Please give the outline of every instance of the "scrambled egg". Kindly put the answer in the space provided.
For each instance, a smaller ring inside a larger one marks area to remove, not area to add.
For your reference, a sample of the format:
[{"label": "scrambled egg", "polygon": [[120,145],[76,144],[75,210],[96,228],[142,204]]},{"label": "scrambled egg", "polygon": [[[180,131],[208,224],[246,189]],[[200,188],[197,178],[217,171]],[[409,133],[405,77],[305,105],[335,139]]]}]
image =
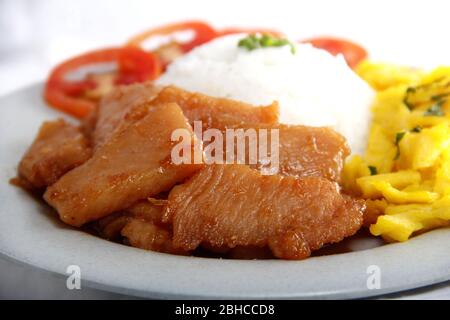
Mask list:
[{"label": "scrambled egg", "polygon": [[450,67],[438,68],[428,74],[416,69],[365,61],[358,66],[357,73],[377,91],[377,96],[372,108],[372,122],[365,156],[355,155],[346,162],[344,169],[344,188],[367,199],[368,211],[366,221],[373,235],[381,236],[388,241],[405,241],[415,234],[435,228],[450,225]]}]

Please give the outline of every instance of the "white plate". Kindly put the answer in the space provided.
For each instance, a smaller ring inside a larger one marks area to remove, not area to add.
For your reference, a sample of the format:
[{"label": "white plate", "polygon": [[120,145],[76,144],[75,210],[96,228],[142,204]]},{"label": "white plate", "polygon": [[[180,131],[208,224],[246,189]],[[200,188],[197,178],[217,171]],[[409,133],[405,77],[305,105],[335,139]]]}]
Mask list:
[{"label": "white plate", "polygon": [[[21,190],[8,184],[8,180],[15,175],[16,166],[22,155],[31,142],[42,121],[60,116],[57,112],[45,106],[41,101],[42,86],[36,85],[0,99],[0,253],[38,268],[64,275],[69,264],[80,266],[83,284],[120,293],[157,298],[348,298],[365,297],[414,288],[450,279],[450,229],[442,229],[427,233],[402,244],[394,244],[348,253],[316,257],[301,261],[264,260],[256,261],[225,260],[190,257],[181,257],[144,251],[109,242],[71,228],[60,223],[51,209]],[[379,268],[381,276],[381,289],[371,289],[367,287],[368,267],[373,265]],[[377,242],[354,240],[349,244],[355,250],[373,247]]]}]

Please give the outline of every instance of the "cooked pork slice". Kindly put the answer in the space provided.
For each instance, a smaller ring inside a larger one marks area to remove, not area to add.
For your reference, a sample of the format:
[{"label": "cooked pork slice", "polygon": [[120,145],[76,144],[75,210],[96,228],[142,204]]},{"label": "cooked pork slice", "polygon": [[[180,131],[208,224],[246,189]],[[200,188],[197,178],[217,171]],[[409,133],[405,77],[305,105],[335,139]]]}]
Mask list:
[{"label": "cooked pork slice", "polygon": [[94,138],[95,127],[96,127],[98,115],[98,105],[96,105],[94,109],[89,112],[85,117],[81,119],[80,124],[80,128],[86,137],[92,142],[93,142]]},{"label": "cooked pork slice", "polygon": [[317,250],[325,244],[337,242],[348,236],[353,235],[361,226],[365,207],[364,203],[339,193],[337,184],[323,178],[313,177],[298,179],[276,175],[264,176],[244,165],[212,165],[206,166],[186,183],[173,188],[169,195],[169,201],[164,213],[163,221],[173,222],[174,245],[185,250],[192,250],[204,243],[214,247],[255,246],[259,247],[268,246],[276,257],[287,259],[302,259],[308,257],[313,250]]},{"label": "cooked pork slice", "polygon": [[272,253],[268,247],[245,246],[238,246],[234,248],[233,248],[228,252],[227,257],[233,259],[249,260],[260,259],[273,259],[274,257]]},{"label": "cooked pork slice", "polygon": [[141,200],[130,207],[122,211],[116,212],[103,218],[102,218],[95,222],[94,227],[98,230],[100,237],[111,240],[117,240],[120,238],[122,230],[128,222],[135,218],[160,225],[164,225],[164,227],[170,227],[162,224],[162,214],[163,208],[167,201],[150,198],[149,199]]},{"label": "cooked pork slice", "polygon": [[124,211],[134,218],[140,219],[160,225],[165,224],[162,222],[163,212],[163,207],[167,204],[167,200],[162,199],[148,198],[149,199],[142,200],[133,205],[129,208]]},{"label": "cooked pork slice", "polygon": [[[323,177],[332,181],[340,182],[345,158],[350,154],[345,138],[330,128],[322,127],[296,126],[280,125],[279,126],[269,127],[265,129],[279,129],[279,174],[298,178],[311,176],[318,177]],[[251,166],[258,169],[262,168],[261,161],[257,164]],[[270,131],[267,130],[269,139],[268,146],[270,146]],[[258,128],[257,133],[262,128]]]},{"label": "cooked pork slice", "polygon": [[189,164],[176,165],[171,160],[171,152],[174,145],[180,143],[171,141],[171,136],[174,130],[182,129],[190,135],[191,141],[184,141],[189,149],[195,137],[181,110],[175,103],[156,107],[149,105],[140,105],[128,113],[127,117],[132,120],[128,126],[116,131],[106,143],[98,149],[87,162],[66,174],[46,191],[43,198],[57,210],[62,220],[68,224],[75,226],[80,226],[87,222],[99,219],[110,214],[127,208],[139,200],[156,195],[163,191],[169,190],[172,186],[190,176],[199,169],[201,165]]},{"label": "cooked pork slice", "polygon": [[171,226],[161,222],[165,200],[151,199],[140,201],[124,211],[112,214],[99,220],[97,224],[101,236],[110,240],[119,240],[121,237],[124,238],[125,243],[138,248],[166,253],[179,254],[186,254],[188,253],[173,246]]},{"label": "cooked pork slice", "polygon": [[122,236],[126,237],[126,242],[131,246],[147,250],[156,251],[166,253],[185,255],[189,252],[179,248],[174,247],[173,242],[173,236],[171,231],[156,224],[142,219],[132,218],[121,231]]},{"label": "cooked pork slice", "polygon": [[[278,120],[278,107],[276,103],[266,107],[255,107],[241,102],[225,99],[215,98],[196,93],[191,93],[175,87],[166,87],[158,94],[153,103],[160,103],[175,102],[179,104],[186,116],[192,124],[194,120],[201,120],[203,124],[203,129],[213,128],[221,130],[229,128],[255,129],[258,134],[261,129],[268,130],[268,143],[270,147],[270,129],[279,129],[279,149],[280,161],[279,174],[297,177],[314,176],[320,176],[339,183],[344,160],[350,154],[345,138],[330,128],[320,127],[295,126],[281,125],[277,124]],[[251,166],[260,169],[261,163]]]},{"label": "cooked pork slice", "polygon": [[97,148],[106,142],[117,128],[121,126],[121,122],[126,121],[125,117],[129,111],[138,105],[149,101],[154,98],[154,97],[160,89],[156,87],[151,83],[139,83],[127,86],[119,87],[102,99],[99,105],[95,116],[97,120],[95,124],[94,139],[93,139],[95,148]]},{"label": "cooked pork slice", "polygon": [[233,128],[248,124],[272,125],[278,123],[279,111],[279,105],[275,102],[268,106],[257,107],[238,101],[220,98],[216,98],[197,93],[185,91],[176,87],[171,86],[163,89],[152,102],[156,104],[166,104],[170,102],[175,102],[181,107],[185,115],[189,120],[191,124],[195,121],[202,121],[203,129],[212,128],[222,130],[226,128]]},{"label": "cooked pork slice", "polygon": [[130,220],[132,218],[130,214],[125,211],[119,211],[121,212],[116,212],[98,220],[93,225],[95,229],[102,238],[109,240],[116,241],[120,240],[121,236],[121,231]]},{"label": "cooked pork slice", "polygon": [[39,189],[53,184],[65,173],[82,164],[91,156],[91,150],[88,139],[84,136],[80,128],[61,119],[60,120],[44,122],[39,131],[34,141],[23,157],[19,164],[18,169],[19,178],[25,179],[32,188]]}]

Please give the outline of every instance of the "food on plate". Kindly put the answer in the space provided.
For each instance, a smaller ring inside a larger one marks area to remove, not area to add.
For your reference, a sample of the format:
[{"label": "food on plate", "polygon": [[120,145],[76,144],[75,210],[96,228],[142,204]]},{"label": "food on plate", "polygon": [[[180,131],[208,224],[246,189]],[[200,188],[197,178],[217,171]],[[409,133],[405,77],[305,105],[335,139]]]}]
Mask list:
[{"label": "food on plate", "polygon": [[350,41],[342,39],[326,37],[319,37],[311,39],[303,41],[306,43],[311,43],[315,48],[323,49],[329,52],[334,55],[342,54],[346,60],[349,66],[353,68],[358,67],[361,62],[367,58],[368,54],[366,50],[360,46]]},{"label": "food on plate", "polygon": [[187,254],[187,252],[180,248],[174,247],[173,242],[172,228],[170,224],[165,224],[162,220],[164,206],[166,205],[167,201],[159,199],[148,199],[140,202],[125,211],[130,217],[129,219],[122,229],[121,234],[131,246],[147,250],[176,254]]},{"label": "food on plate", "polygon": [[[340,181],[343,164],[350,151],[344,138],[333,130],[323,127],[317,128],[313,127],[278,124],[278,107],[277,103],[264,107],[258,107],[228,99],[210,97],[202,94],[189,92],[172,86],[163,89],[151,102],[155,104],[174,102],[180,106],[192,126],[194,121],[201,121],[204,129],[214,128],[221,130],[232,128],[254,129],[257,135],[261,129],[275,129],[279,131],[280,174],[298,177],[309,176],[321,176],[334,181]],[[257,163],[251,167],[261,168],[262,163]],[[247,165],[249,159],[247,154],[245,158]],[[266,142],[270,144],[270,139]]]},{"label": "food on plate", "polygon": [[[297,178],[306,177],[323,177],[331,181],[341,182],[342,175],[342,171],[346,157],[350,154],[350,150],[344,137],[330,128],[322,127],[313,127],[297,125],[281,125],[266,127],[254,127],[257,133],[262,129],[277,129],[279,133],[279,174]],[[258,163],[255,165],[249,165],[259,170],[265,163]]]},{"label": "food on plate", "polygon": [[126,86],[122,86],[110,93],[106,94],[95,110],[90,115],[92,119],[88,119],[94,123],[91,124],[92,130],[92,138],[94,147],[97,148],[105,143],[119,126],[122,126],[127,124],[126,118],[130,111],[138,105],[148,102],[150,102],[160,90],[151,83],[137,83]]},{"label": "food on plate", "polygon": [[129,208],[123,211],[117,212],[106,217],[98,220],[95,227],[103,238],[110,240],[120,240],[134,247],[149,250],[180,255],[184,255],[188,252],[173,246],[171,226],[162,222],[162,215],[164,206],[168,201],[154,198],[149,198],[138,202]]},{"label": "food on plate", "polygon": [[157,106],[150,104],[142,104],[129,111],[125,117],[128,125],[120,126],[102,146],[98,148],[90,159],[80,166],[69,172],[48,188],[44,195],[44,199],[57,210],[61,218],[65,223],[75,226],[79,226],[130,206],[135,202],[168,190],[177,183],[182,181],[199,169],[200,165],[196,164],[184,164],[176,165],[171,162],[171,152],[174,142],[170,140],[173,130],[183,128],[191,132],[191,138],[196,139],[191,129],[178,105],[172,104]]},{"label": "food on plate", "polygon": [[193,38],[183,43],[174,42],[182,52],[187,52],[198,46],[210,41],[216,37],[217,31],[210,25],[202,21],[182,21],[184,22],[175,23],[151,29],[143,32],[135,36],[128,41],[128,44],[132,46],[142,46],[146,40],[150,39],[156,36],[173,35],[174,33],[188,30],[194,33]]},{"label": "food on plate", "polygon": [[144,200],[141,200],[125,210],[114,213],[98,220],[94,224],[96,229],[103,238],[110,240],[118,239],[121,235],[122,230],[130,219],[135,218],[140,219],[159,224],[162,224],[162,210],[165,203],[166,205],[166,200],[164,200],[153,198],[149,198]]},{"label": "food on plate", "polygon": [[278,123],[279,115],[279,107],[277,102],[273,102],[269,105],[256,107],[245,103],[233,100],[221,98],[216,98],[205,95],[199,93],[189,92],[173,86],[165,87],[152,102],[156,104],[177,103],[182,109],[184,114],[191,124],[195,121],[201,121],[204,129],[213,128],[221,130],[250,124],[259,125],[272,125]]},{"label": "food on plate", "polygon": [[296,51],[296,46],[292,42],[287,39],[282,37],[278,37],[267,34],[251,34],[241,39],[238,43],[238,47],[248,49],[246,50],[250,51],[263,48],[278,47],[288,46],[292,54],[295,55]]},{"label": "food on plate", "polygon": [[172,232],[164,228],[159,226],[153,222],[135,218],[131,218],[124,227],[121,232],[122,236],[125,237],[127,243],[134,247],[149,250],[166,253],[183,255],[188,253],[180,248],[174,246]]},{"label": "food on plate", "polygon": [[200,93],[215,97],[227,98],[245,102],[256,106],[270,104],[276,100],[280,107],[280,122],[286,124],[300,124],[312,126],[330,126],[345,137],[352,151],[358,153],[364,152],[370,121],[370,106],[374,97],[374,93],[370,86],[352,71],[341,56],[335,57],[323,50],[315,48],[309,44],[294,44],[297,51],[293,54],[289,45],[277,47],[266,47],[250,51],[237,45],[246,35],[238,34],[218,38],[195,49],[171,63],[166,70],[155,82],[162,86],[173,85],[186,90]]},{"label": "food on plate", "polygon": [[122,230],[130,219],[130,215],[123,211],[117,212],[100,219],[93,223],[95,231],[103,238],[108,240],[115,241],[121,241],[121,232]]},{"label": "food on plate", "polygon": [[[137,48],[131,47],[125,47],[123,48],[111,48],[90,52],[71,59],[61,64],[54,69],[47,80],[44,96],[47,102],[54,107],[77,117],[85,117],[95,106],[95,101],[102,93],[106,93],[110,91],[114,84],[127,84],[135,82],[142,82],[148,80],[153,80],[160,74],[160,69],[159,60],[152,54]],[[105,84],[105,77],[87,77],[81,80],[69,81],[68,77],[71,72],[79,70],[82,67],[88,67],[89,65],[109,62],[115,62],[118,66],[117,70],[110,77],[106,77],[106,87]],[[94,90],[98,91],[93,94]],[[101,87],[101,92],[98,92]]]},{"label": "food on plate", "polygon": [[423,71],[417,68],[396,65],[383,63],[376,63],[366,60],[357,65],[356,71],[360,76],[372,86],[375,90],[379,91],[398,85],[410,85],[414,83],[418,83],[423,75]]},{"label": "food on plate", "polygon": [[[370,231],[375,235],[380,235],[388,241],[405,241],[415,234],[450,224],[450,187],[450,131],[449,127],[450,119],[450,69],[441,67],[429,73],[422,70],[365,62],[358,69],[362,77],[366,78],[378,92],[372,109],[373,117],[366,153],[363,157],[355,156],[347,162],[344,172],[345,186],[355,194],[359,194],[372,201],[378,201],[376,219],[371,219]],[[388,76],[387,71],[392,71],[392,77]],[[374,210],[367,210],[373,214]]]},{"label": "food on plate", "polygon": [[22,180],[32,189],[40,189],[51,185],[67,172],[82,164],[91,157],[92,149],[91,151],[90,143],[78,126],[71,124],[64,120],[60,119],[53,121],[48,121],[43,123],[34,141],[25,154],[19,164],[18,169],[18,176]]},{"label": "food on plate", "polygon": [[[348,40],[324,37],[295,41],[278,31],[262,28],[233,28],[217,29],[202,21],[186,21],[148,30],[132,38],[123,46],[92,51],[61,63],[49,74],[43,96],[51,106],[80,119],[75,125],[62,119],[44,123],[19,165],[17,184],[43,193],[44,200],[56,210],[61,220],[70,226],[87,228],[104,238],[138,248],[170,254],[247,259],[304,259],[320,248],[339,242],[365,228],[388,241],[404,241],[417,234],[450,224],[450,68],[439,68],[430,73],[420,69],[371,62],[364,48]],[[183,32],[191,33],[189,38],[180,37]]]},{"label": "food on plate", "polygon": [[172,189],[168,198],[168,204],[165,209],[163,221],[173,222],[174,242],[175,246],[188,250],[193,250],[203,243],[216,247],[255,246],[269,246],[275,256],[286,259],[301,259],[309,256],[313,250],[317,250],[325,244],[341,241],[344,237],[351,236],[361,227],[365,203],[340,194],[336,184],[322,178],[311,177],[299,179],[275,175],[264,176],[244,165],[211,165],[206,167],[187,182]]}]

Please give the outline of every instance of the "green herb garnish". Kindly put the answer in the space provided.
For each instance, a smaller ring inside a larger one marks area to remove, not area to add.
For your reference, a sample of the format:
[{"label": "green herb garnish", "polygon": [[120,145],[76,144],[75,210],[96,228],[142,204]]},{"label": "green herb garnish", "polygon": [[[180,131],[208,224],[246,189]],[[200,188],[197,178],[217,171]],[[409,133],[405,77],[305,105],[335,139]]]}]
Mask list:
[{"label": "green herb garnish", "polygon": [[414,87],[408,87],[408,89],[406,91],[405,98],[404,96],[403,102],[410,111],[412,111],[414,107],[414,105],[409,101],[410,95],[416,92],[416,88]]},{"label": "green herb garnish", "polygon": [[450,92],[446,92],[448,93],[444,93],[432,96],[431,99],[433,101],[439,102],[440,101],[449,96],[450,96]]},{"label": "green herb garnish", "polygon": [[377,169],[375,166],[368,166],[368,167],[370,171],[370,173],[373,177],[373,175],[377,175],[378,174]]},{"label": "green herb garnish", "polygon": [[424,114],[424,116],[444,116],[444,111],[443,113],[442,107],[446,101],[447,100],[439,100],[428,109]]},{"label": "green herb garnish", "polygon": [[403,132],[399,132],[396,134],[395,141],[395,145],[398,146],[399,142],[402,140],[406,133],[407,132],[401,131]]},{"label": "green herb garnish", "polygon": [[406,133],[407,132],[402,131],[397,133],[395,139],[395,145],[397,148],[397,152],[395,157],[394,160],[397,160],[400,156],[400,148],[399,144],[401,140],[402,140]]},{"label": "green herb garnish", "polygon": [[240,40],[238,44],[238,47],[242,47],[245,48],[250,51],[256,49],[260,47],[259,41],[256,35],[249,35],[249,36]]},{"label": "green herb garnish", "polygon": [[410,130],[412,133],[419,133],[421,132],[423,128],[421,126],[417,126]]},{"label": "green herb garnish", "polygon": [[290,46],[291,51],[292,55],[296,53],[296,49],[295,45],[286,39],[276,37],[266,34],[261,35],[253,34],[241,39],[238,43],[238,47],[244,48],[250,51],[262,48],[275,47]]},{"label": "green herb garnish", "polygon": [[445,99],[450,96],[450,92],[447,90],[450,86],[450,82],[448,77],[441,77],[428,83],[414,86],[407,88],[403,101],[407,108],[411,111],[418,107],[426,105],[430,105]]}]

